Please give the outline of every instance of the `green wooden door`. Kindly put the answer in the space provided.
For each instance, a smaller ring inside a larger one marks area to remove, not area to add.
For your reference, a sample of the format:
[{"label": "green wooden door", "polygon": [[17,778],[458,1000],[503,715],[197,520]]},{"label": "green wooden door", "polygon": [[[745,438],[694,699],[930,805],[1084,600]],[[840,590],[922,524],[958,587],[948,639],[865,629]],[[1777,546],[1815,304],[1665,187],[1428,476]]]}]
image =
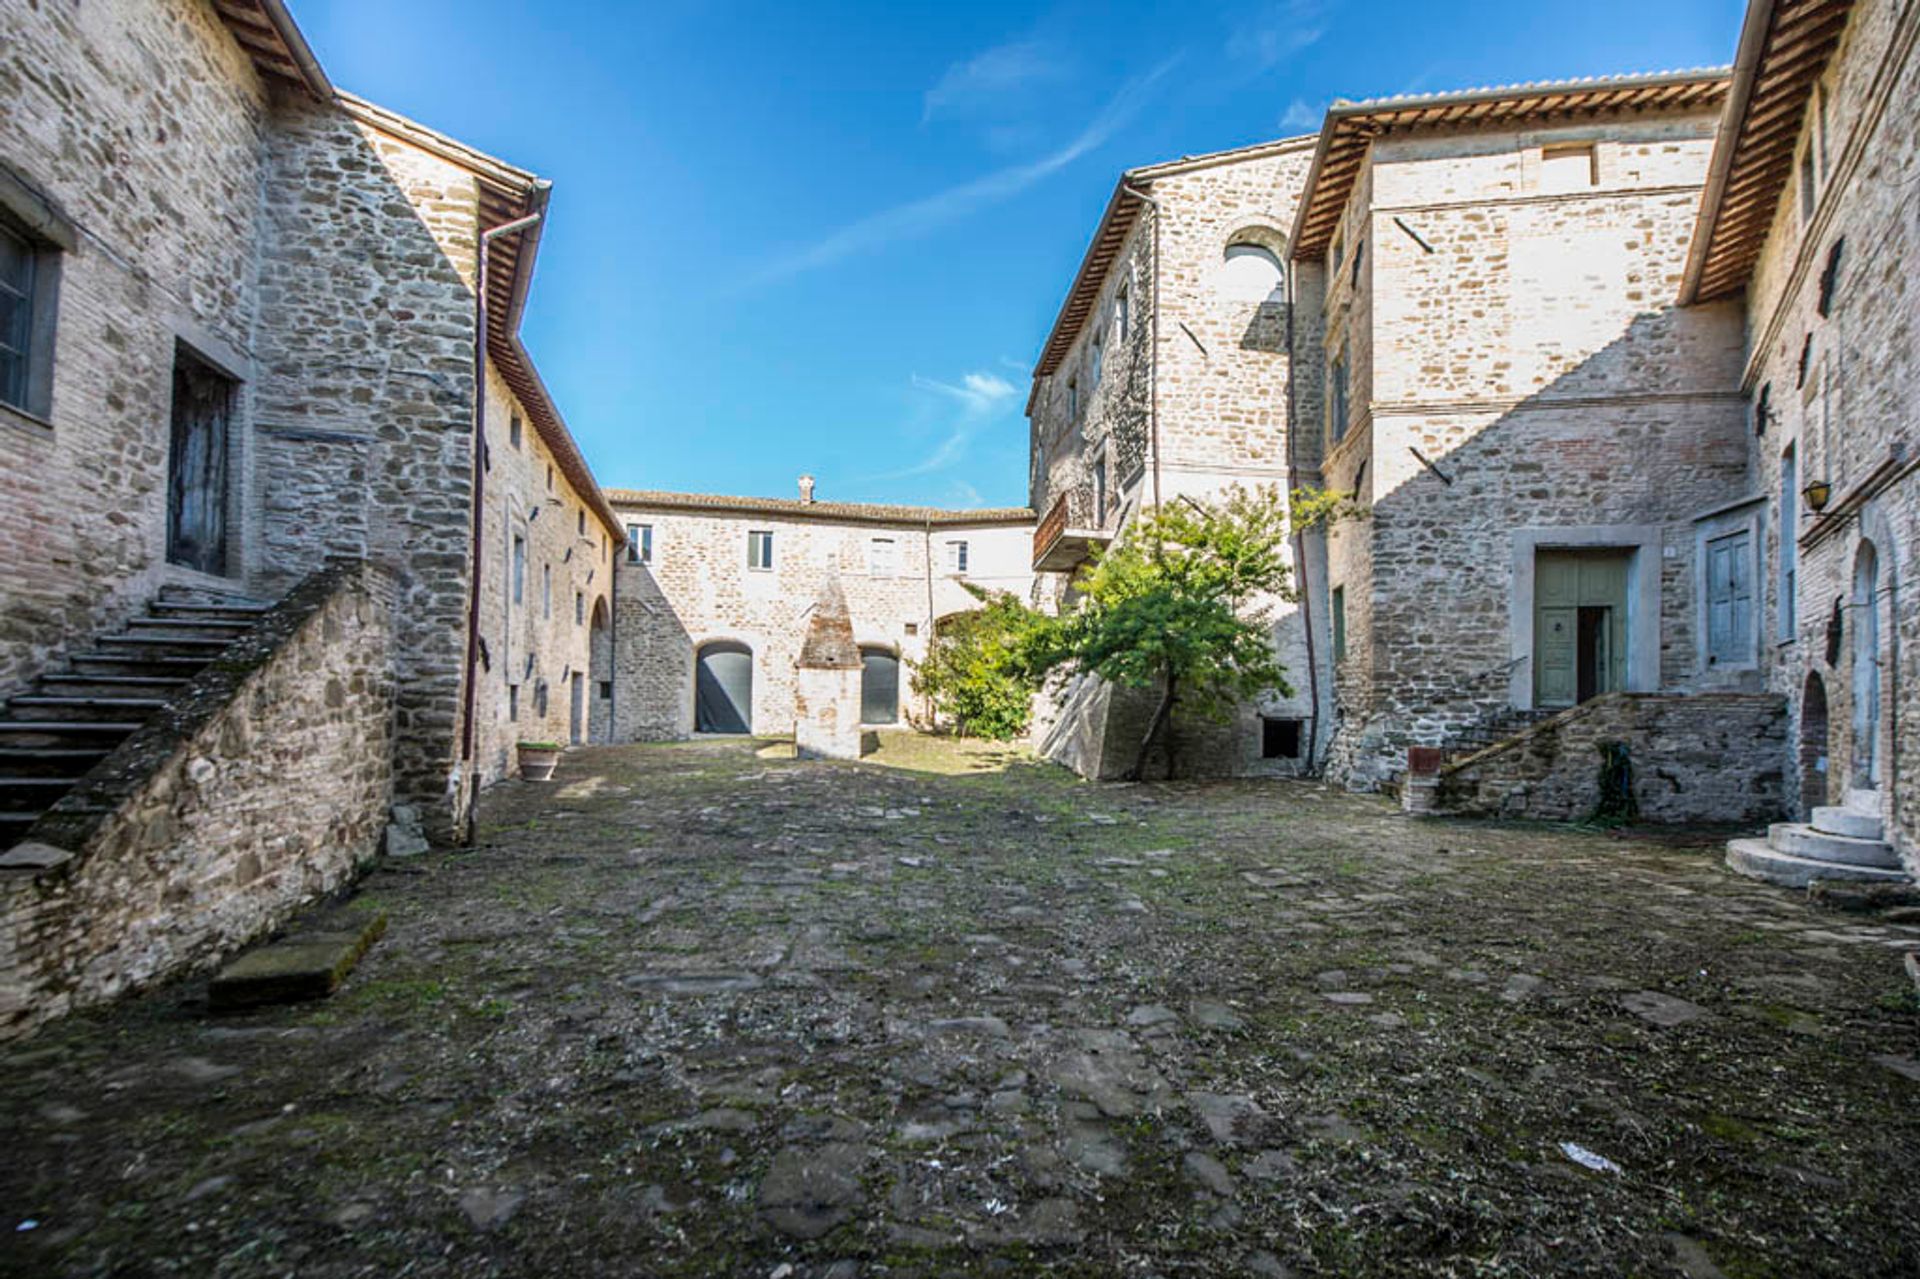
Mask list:
[{"label": "green wooden door", "polygon": [[1584,698],[1625,687],[1627,658],[1627,588],[1632,552],[1611,550],[1542,550],[1535,560],[1534,638],[1535,704],[1542,707],[1569,707]]}]

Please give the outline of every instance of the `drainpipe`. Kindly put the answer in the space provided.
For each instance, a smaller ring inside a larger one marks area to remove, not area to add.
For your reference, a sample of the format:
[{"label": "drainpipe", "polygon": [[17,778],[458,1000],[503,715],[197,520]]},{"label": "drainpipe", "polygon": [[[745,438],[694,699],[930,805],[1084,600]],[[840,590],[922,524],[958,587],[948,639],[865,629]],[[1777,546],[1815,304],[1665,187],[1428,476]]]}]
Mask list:
[{"label": "drainpipe", "polygon": [[[487,449],[485,434],[487,388],[486,375],[489,312],[488,301],[488,253],[493,240],[537,225],[544,215],[536,213],[486,229],[478,238],[476,278],[474,356],[475,381],[471,550],[461,757],[471,787],[476,779],[471,768],[474,740],[474,714],[477,691],[476,669],[480,644],[480,610],[484,533],[484,499]],[[471,795],[470,791],[467,830],[471,832]]]},{"label": "drainpipe", "polygon": [[[933,638],[934,612],[934,592],[931,541],[931,513],[924,515],[924,553],[926,616],[922,637],[923,643],[930,648]],[[933,718],[931,696],[923,698],[922,713],[931,728]]]},{"label": "drainpipe", "polygon": [[1321,704],[1313,623],[1312,586],[1304,536],[1292,527],[1291,502],[1299,483],[1295,381],[1297,362],[1295,350],[1295,270],[1291,267],[1285,271],[1287,315],[1286,331],[1289,366],[1287,372],[1286,420],[1288,465],[1288,492],[1290,536],[1300,576],[1300,608],[1305,636],[1310,700],[1309,729],[1305,772],[1310,775],[1314,773],[1321,719]]},{"label": "drainpipe", "polygon": [[1161,205],[1155,198],[1123,181],[1120,190],[1148,205],[1153,211],[1152,231],[1153,249],[1153,287],[1152,310],[1150,316],[1149,420],[1151,467],[1151,487],[1154,506],[1161,504],[1161,470],[1157,407],[1158,401],[1158,362],[1161,262]]}]

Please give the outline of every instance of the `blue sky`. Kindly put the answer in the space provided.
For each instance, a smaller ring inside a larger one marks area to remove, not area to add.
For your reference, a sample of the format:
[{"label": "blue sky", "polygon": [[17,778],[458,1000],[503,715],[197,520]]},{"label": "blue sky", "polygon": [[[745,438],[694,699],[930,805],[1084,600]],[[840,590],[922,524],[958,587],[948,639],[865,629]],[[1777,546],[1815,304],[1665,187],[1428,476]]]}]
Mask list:
[{"label": "blue sky", "polygon": [[1120,170],[1315,129],[1329,100],[1724,63],[1733,55],[1742,0],[1426,3],[1279,0],[1231,4],[1162,0],[1045,4],[733,3],[692,0],[291,0],[294,12],[334,82],[553,180],[554,198],[523,335],[603,485],[787,496],[808,470],[825,498],[969,506],[1025,503],[1028,371]]}]

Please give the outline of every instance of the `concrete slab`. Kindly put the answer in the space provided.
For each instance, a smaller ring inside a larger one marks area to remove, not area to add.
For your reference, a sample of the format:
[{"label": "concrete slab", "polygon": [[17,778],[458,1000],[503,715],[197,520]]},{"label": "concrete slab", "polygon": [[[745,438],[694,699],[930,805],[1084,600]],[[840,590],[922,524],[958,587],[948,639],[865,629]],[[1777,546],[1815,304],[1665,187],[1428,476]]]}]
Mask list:
[{"label": "concrete slab", "polygon": [[388,917],[382,912],[358,920],[333,919],[334,931],[297,933],[244,954],[226,965],[209,985],[209,1006],[218,1012],[323,998],[332,994],[372,944],[384,933]]}]

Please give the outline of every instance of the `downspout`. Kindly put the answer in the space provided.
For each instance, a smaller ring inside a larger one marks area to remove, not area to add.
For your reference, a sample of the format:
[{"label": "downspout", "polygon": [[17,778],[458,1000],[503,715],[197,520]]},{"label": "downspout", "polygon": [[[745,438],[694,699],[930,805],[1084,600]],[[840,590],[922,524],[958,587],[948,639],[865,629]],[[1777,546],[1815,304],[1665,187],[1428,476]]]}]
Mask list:
[{"label": "downspout", "polygon": [[1153,279],[1152,309],[1150,314],[1149,423],[1151,466],[1151,487],[1153,503],[1157,508],[1161,503],[1161,470],[1157,407],[1158,403],[1158,380],[1159,316],[1161,308],[1160,285],[1162,272],[1161,251],[1161,205],[1155,198],[1123,181],[1120,190],[1148,205],[1153,211],[1152,227]]},{"label": "downspout", "polygon": [[[481,233],[477,248],[474,355],[475,380],[471,546],[461,758],[471,786],[474,780],[471,769],[474,740],[474,714],[477,692],[476,670],[480,643],[480,609],[484,535],[484,502],[487,447],[485,435],[487,388],[486,377],[489,315],[488,296],[488,256],[491,243],[497,238],[536,226],[544,215],[536,213],[498,225]],[[471,806],[467,828],[471,832]]]},{"label": "downspout", "polygon": [[1306,647],[1310,701],[1309,729],[1305,770],[1309,776],[1315,772],[1315,758],[1321,722],[1321,705],[1313,621],[1311,576],[1303,536],[1293,524],[1291,504],[1299,486],[1295,377],[1297,371],[1295,313],[1295,269],[1291,266],[1285,272],[1287,297],[1287,345],[1288,357],[1286,410],[1287,434],[1289,527],[1301,584],[1299,595]]},{"label": "downspout", "polygon": [[[931,542],[931,513],[924,515],[924,558],[926,605],[926,619],[924,625],[923,642],[930,648],[933,638],[934,614],[934,595]],[[922,712],[931,729],[933,719],[933,709],[930,695],[923,700]]]}]

